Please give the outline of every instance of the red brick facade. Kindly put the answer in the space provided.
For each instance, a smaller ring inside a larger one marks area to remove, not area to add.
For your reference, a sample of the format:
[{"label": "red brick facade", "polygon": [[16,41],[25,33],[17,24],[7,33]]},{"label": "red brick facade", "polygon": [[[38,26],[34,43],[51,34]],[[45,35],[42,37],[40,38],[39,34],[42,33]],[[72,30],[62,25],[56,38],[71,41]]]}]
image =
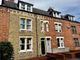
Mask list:
[{"label": "red brick facade", "polygon": [[[71,59],[72,58],[76,57],[76,54],[79,53],[80,53],[80,47],[76,47],[74,46],[75,44],[73,38],[78,38],[80,42],[80,23],[77,23],[65,20],[61,19],[58,19],[52,18],[50,19],[49,20],[49,30],[50,28],[49,33],[46,33],[46,35],[50,35],[52,39],[52,48],[57,48],[58,46],[57,47],[57,42],[56,37],[60,37],[58,36],[64,37],[64,41],[65,47],[68,47],[70,51],[66,54],[65,52],[60,54],[58,53],[53,55],[54,56],[55,55],[57,59],[58,56],[63,56],[63,59],[69,58],[71,55]],[[55,29],[55,24],[53,23],[57,22],[62,23],[62,32],[56,32]],[[71,27],[72,26],[76,26],[77,34],[72,34]],[[78,52],[78,50],[79,50],[79,51]],[[65,57],[64,58],[64,56],[65,56]]]},{"label": "red brick facade", "polygon": [[8,9],[1,7],[0,8],[0,41],[8,40],[8,36],[9,34],[8,35],[9,31],[9,14]]}]

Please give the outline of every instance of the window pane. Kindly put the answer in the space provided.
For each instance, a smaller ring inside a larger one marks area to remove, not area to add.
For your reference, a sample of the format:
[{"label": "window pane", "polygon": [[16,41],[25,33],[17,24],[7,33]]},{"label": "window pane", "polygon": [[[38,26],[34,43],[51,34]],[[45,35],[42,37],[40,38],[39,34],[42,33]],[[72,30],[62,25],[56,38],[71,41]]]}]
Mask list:
[{"label": "window pane", "polygon": [[42,20],[41,23],[41,31],[44,31],[44,24]]},{"label": "window pane", "polygon": [[25,47],[24,45],[20,45],[22,51],[23,49],[24,51]]},{"label": "window pane", "polygon": [[27,25],[31,25],[31,20],[29,19],[27,19]]},{"label": "window pane", "polygon": [[63,40],[63,38],[60,39]]},{"label": "window pane", "polygon": [[27,49],[31,49],[31,44],[28,44],[27,47]]},{"label": "window pane", "polygon": [[64,45],[65,44],[61,43],[61,47],[64,47]]},{"label": "window pane", "polygon": [[60,23],[59,26],[59,31],[60,33],[62,29]]},{"label": "window pane", "polygon": [[41,38],[41,41],[44,41],[45,39],[46,38]]},{"label": "window pane", "polygon": [[80,45],[79,46],[79,42],[78,38],[74,38],[74,41],[75,47],[79,47]]},{"label": "window pane", "polygon": [[27,19],[27,30],[30,31],[31,31],[31,26],[32,24],[30,19]]},{"label": "window pane", "polygon": [[31,43],[32,45],[31,41],[31,38],[27,38],[27,49],[31,49]]},{"label": "window pane", "polygon": [[25,42],[25,38],[20,38],[22,44],[26,43]]},{"label": "window pane", "polygon": [[62,27],[61,24],[57,23],[55,25],[55,29],[57,32],[61,32],[62,31]]},{"label": "window pane", "polygon": [[20,49],[23,50],[25,49],[25,38],[20,38]]},{"label": "window pane", "polygon": [[29,5],[27,5],[27,11],[31,11],[31,6]]},{"label": "window pane", "polygon": [[31,30],[31,25],[27,25],[27,30]]},{"label": "window pane", "polygon": [[71,26],[72,34],[76,34],[77,33],[76,26]]},{"label": "window pane", "polygon": [[25,19],[21,18],[20,23],[20,27],[21,29],[25,29]]},{"label": "window pane", "polygon": [[61,38],[57,38],[57,43],[58,47],[63,48],[64,48],[64,42],[63,38],[59,37]]},{"label": "window pane", "polygon": [[59,37],[58,39],[57,37],[57,44],[59,48],[60,46]]},{"label": "window pane", "polygon": [[49,27],[47,22],[46,25],[46,31],[49,31]]},{"label": "window pane", "polygon": [[23,3],[21,3],[21,9],[25,10],[25,4]]},{"label": "window pane", "polygon": [[30,44],[31,44],[31,38],[27,38],[27,43]]},{"label": "window pane", "polygon": [[47,38],[47,40],[50,40],[50,38]]}]

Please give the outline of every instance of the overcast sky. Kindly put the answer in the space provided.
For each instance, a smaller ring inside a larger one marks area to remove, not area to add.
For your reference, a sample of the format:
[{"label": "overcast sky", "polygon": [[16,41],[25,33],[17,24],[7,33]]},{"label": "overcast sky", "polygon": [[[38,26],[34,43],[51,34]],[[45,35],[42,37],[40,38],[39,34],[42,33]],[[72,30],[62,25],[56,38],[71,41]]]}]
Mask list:
[{"label": "overcast sky", "polygon": [[61,14],[70,14],[76,16],[76,20],[80,21],[80,0],[21,0],[24,1],[34,4],[34,7],[44,10],[46,10],[50,7],[51,7],[61,12],[63,13]]}]

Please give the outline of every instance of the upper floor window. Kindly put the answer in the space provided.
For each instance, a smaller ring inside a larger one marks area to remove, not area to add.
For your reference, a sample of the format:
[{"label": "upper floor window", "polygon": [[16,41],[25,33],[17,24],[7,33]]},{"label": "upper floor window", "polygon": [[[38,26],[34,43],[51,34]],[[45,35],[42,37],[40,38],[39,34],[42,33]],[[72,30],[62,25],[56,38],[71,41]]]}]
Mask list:
[{"label": "upper floor window", "polygon": [[23,30],[32,31],[32,23],[31,19],[27,19],[21,18],[20,23],[20,30]]},{"label": "upper floor window", "polygon": [[31,11],[31,6],[29,5],[27,5],[27,11]]},{"label": "upper floor window", "polygon": [[78,38],[73,38],[74,40],[75,47],[79,47],[80,46]]},{"label": "upper floor window", "polygon": [[23,3],[21,3],[21,9],[25,10],[25,4]]},{"label": "upper floor window", "polygon": [[48,21],[41,21],[41,30],[42,32],[47,31],[48,33],[49,29],[49,25]]},{"label": "upper floor window", "polygon": [[75,17],[69,16],[68,15],[68,19],[72,21],[75,21]]},{"label": "upper floor window", "polygon": [[41,31],[44,31],[44,23],[45,22],[41,21]]},{"label": "upper floor window", "polygon": [[54,12],[53,13],[53,17],[57,17],[60,18],[60,13]]},{"label": "upper floor window", "polygon": [[72,34],[77,34],[76,26],[71,26]]},{"label": "upper floor window", "polygon": [[45,27],[46,25],[46,30],[48,33],[49,29],[49,25],[47,21]]},{"label": "upper floor window", "polygon": [[55,31],[60,32],[62,32],[62,24],[57,22],[55,22]]},{"label": "upper floor window", "polygon": [[58,48],[64,48],[64,38],[62,37],[57,37],[57,44]]},{"label": "upper floor window", "polygon": [[32,38],[30,37],[31,38],[27,37],[28,38],[24,37],[20,37],[20,50],[21,52],[32,51]]}]

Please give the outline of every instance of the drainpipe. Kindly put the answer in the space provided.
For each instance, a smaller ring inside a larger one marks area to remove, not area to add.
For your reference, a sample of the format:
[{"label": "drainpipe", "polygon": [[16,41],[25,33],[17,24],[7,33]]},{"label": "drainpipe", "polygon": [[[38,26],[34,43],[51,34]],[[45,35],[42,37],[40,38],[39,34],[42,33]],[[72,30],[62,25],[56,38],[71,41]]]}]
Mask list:
[{"label": "drainpipe", "polygon": [[38,55],[38,26],[37,15],[35,13],[35,17],[36,25],[36,42],[37,46],[36,44],[37,49],[36,47],[37,53],[37,57]]}]

